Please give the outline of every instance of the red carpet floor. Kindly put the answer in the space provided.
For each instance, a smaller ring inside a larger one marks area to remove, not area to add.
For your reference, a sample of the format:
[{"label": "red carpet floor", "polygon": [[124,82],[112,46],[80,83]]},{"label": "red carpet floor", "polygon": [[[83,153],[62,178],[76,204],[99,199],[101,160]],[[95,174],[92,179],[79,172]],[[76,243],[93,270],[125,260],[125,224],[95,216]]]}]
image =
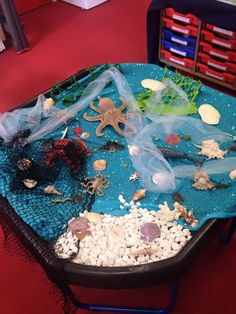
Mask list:
[{"label": "red carpet floor", "polygon": [[[31,46],[31,50],[21,55],[17,55],[12,47],[0,55],[0,111],[3,112],[17,105],[50,87],[57,81],[62,80],[82,68],[93,64],[113,62],[146,62],[146,38],[145,29],[146,13],[150,0],[111,0],[106,3],[91,10],[85,11],[62,2],[53,3],[24,15],[20,18],[25,26],[25,31]],[[173,314],[216,314],[220,313],[231,314],[235,313],[236,279],[236,235],[228,246],[220,245],[217,235],[213,235],[197,253],[193,264],[187,271],[181,282],[181,287],[176,307]],[[41,267],[32,258],[31,261],[20,254],[16,245],[11,240],[11,244],[5,244],[3,234],[0,228],[0,314],[59,314],[64,313],[59,293],[50,283]],[[76,288],[83,301],[99,303],[139,305],[144,306],[162,305],[166,299],[167,285],[156,287],[132,290],[107,291]],[[76,313],[93,313],[79,310]]]}]

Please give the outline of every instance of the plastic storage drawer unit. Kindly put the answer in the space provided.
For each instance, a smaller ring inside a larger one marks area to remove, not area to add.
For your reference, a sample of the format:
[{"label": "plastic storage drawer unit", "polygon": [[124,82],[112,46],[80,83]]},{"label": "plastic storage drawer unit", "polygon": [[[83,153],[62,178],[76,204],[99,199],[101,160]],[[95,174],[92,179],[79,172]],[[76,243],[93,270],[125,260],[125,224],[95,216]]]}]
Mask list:
[{"label": "plastic storage drawer unit", "polygon": [[208,23],[206,23],[206,28],[216,33],[227,36],[232,38],[236,38],[236,32],[235,32],[221,28],[218,27],[210,24]]},{"label": "plastic storage drawer unit", "polygon": [[195,47],[197,42],[196,38],[190,37],[183,37],[179,35],[177,35],[173,32],[165,28],[162,29],[162,30],[164,38],[168,40],[177,44],[179,44],[185,46]]},{"label": "plastic storage drawer unit", "polygon": [[161,51],[162,56],[167,60],[171,62],[182,66],[188,68],[193,68],[194,64],[193,60],[186,58],[184,58],[178,57],[174,55],[170,52],[163,49]]},{"label": "plastic storage drawer unit", "polygon": [[207,53],[213,56],[221,59],[224,60],[236,62],[236,52],[224,50],[216,49],[209,44],[205,42],[201,41],[200,44],[202,51]]},{"label": "plastic storage drawer unit", "polygon": [[222,71],[226,72],[230,72],[236,74],[236,63],[232,63],[225,61],[227,62],[222,62],[214,59],[210,56],[206,54],[200,52],[199,54],[198,52],[198,56],[201,62],[205,63],[207,65],[215,68]]},{"label": "plastic storage drawer unit", "polygon": [[177,12],[172,8],[168,8],[164,10],[165,15],[173,19],[187,24],[194,25],[199,25],[200,23],[199,19],[197,18],[193,15],[188,13],[189,14],[184,14]]},{"label": "plastic storage drawer unit", "polygon": [[206,75],[218,80],[230,83],[234,83],[236,79],[236,76],[228,73],[223,72],[223,73],[216,71],[212,70],[207,66],[203,64],[199,63],[197,63],[197,68],[198,66],[199,71],[205,75]]},{"label": "plastic storage drawer unit", "polygon": [[231,49],[236,49],[236,40],[232,39],[224,39],[220,37],[215,36],[214,34],[208,31],[202,29],[201,34],[203,34],[204,39],[209,42],[218,46],[220,46],[224,48]]},{"label": "plastic storage drawer unit", "polygon": [[195,38],[198,34],[198,28],[193,26],[187,25],[186,26],[175,23],[170,19],[165,17],[163,17],[162,20],[165,26],[166,27],[172,30],[185,35],[190,36],[195,36]]},{"label": "plastic storage drawer unit", "polygon": [[164,39],[162,39],[162,41],[164,48],[174,53],[175,53],[184,57],[190,58],[194,58],[195,56],[195,49],[187,47],[179,46],[172,43]]}]

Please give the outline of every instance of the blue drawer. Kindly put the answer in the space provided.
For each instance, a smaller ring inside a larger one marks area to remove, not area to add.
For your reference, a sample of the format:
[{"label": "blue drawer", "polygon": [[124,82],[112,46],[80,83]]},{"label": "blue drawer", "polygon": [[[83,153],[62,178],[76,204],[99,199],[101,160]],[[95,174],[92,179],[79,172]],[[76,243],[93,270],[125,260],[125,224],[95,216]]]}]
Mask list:
[{"label": "blue drawer", "polygon": [[185,37],[177,35],[173,32],[166,28],[163,28],[162,31],[165,38],[166,39],[177,44],[182,44],[180,45],[194,47],[196,46],[196,38],[190,37],[192,36],[186,37]]},{"label": "blue drawer", "polygon": [[195,49],[194,49],[191,47],[184,47],[180,45],[174,44],[168,40],[162,39],[162,41],[164,48],[178,55],[189,58],[194,58],[195,56]]}]

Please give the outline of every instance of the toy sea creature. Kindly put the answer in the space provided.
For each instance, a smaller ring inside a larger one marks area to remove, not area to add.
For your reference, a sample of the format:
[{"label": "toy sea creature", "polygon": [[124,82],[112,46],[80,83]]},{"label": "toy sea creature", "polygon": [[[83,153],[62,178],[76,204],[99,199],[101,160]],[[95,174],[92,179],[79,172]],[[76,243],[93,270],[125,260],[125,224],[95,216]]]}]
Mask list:
[{"label": "toy sea creature", "polygon": [[178,145],[180,142],[180,138],[178,134],[170,134],[165,140],[167,144],[171,145],[175,146],[173,145]]},{"label": "toy sea creature", "polygon": [[230,146],[227,150],[228,152],[231,151],[236,151],[236,144],[234,144]]},{"label": "toy sea creature", "polygon": [[165,158],[180,159],[186,159],[192,161],[197,165],[195,166],[201,167],[205,159],[197,159],[191,156],[186,153],[179,150],[171,149],[169,148],[157,147],[160,152],[162,153]]},{"label": "toy sea creature", "polygon": [[183,204],[181,203],[185,200],[185,196],[184,198],[179,192],[174,192],[172,196],[172,198],[174,202],[179,202],[177,203]]},{"label": "toy sea creature", "polygon": [[134,194],[132,198],[132,201],[136,201],[140,199],[145,197],[146,193],[146,189],[139,189],[141,190],[137,190]]},{"label": "toy sea creature", "polygon": [[110,182],[108,181],[108,177],[101,174],[98,174],[92,177],[85,177],[81,183],[81,185],[85,188],[84,191],[85,192],[91,195],[94,195],[95,193],[99,196],[103,196],[104,194],[103,188],[107,188],[110,186]]},{"label": "toy sea creature", "polygon": [[185,134],[181,136],[181,139],[185,141],[190,141],[191,140],[191,136],[189,134]]},{"label": "toy sea creature", "polygon": [[143,87],[149,89],[154,92],[164,90],[166,86],[161,82],[157,80],[151,79],[145,79],[141,81],[142,88]]},{"label": "toy sea creature", "polygon": [[211,125],[216,125],[219,123],[220,119],[220,114],[217,109],[215,109],[212,105],[206,104],[204,104],[200,106],[198,110],[200,116],[203,122],[204,122]]},{"label": "toy sea creature", "polygon": [[93,162],[93,168],[98,171],[102,171],[105,170],[107,165],[107,161],[103,159],[99,159]]},{"label": "toy sea creature", "polygon": [[124,149],[124,145],[120,144],[115,141],[108,141],[108,142],[100,147],[99,150],[108,151],[106,152],[114,153],[120,150]]},{"label": "toy sea creature", "polygon": [[175,210],[179,212],[181,217],[184,219],[187,225],[193,227],[197,225],[198,224],[198,220],[195,217],[192,211],[187,211],[187,209],[181,204],[177,202],[174,203]]},{"label": "toy sea creature", "polygon": [[129,177],[129,181],[133,182],[139,180],[139,179],[141,175],[141,173],[136,171],[137,172],[135,172]]},{"label": "toy sea creature", "polygon": [[161,233],[160,227],[155,223],[149,222],[145,222],[147,223],[142,224],[140,228],[141,235],[141,239],[147,242],[151,242],[157,238],[160,237]]},{"label": "toy sea creature", "polygon": [[215,184],[212,182],[211,182],[207,173],[202,171],[203,172],[199,172],[195,173],[194,177],[193,179],[195,183],[192,186],[196,188],[196,189],[203,190],[213,190],[211,189],[215,188]]},{"label": "toy sea creature", "polygon": [[195,144],[196,147],[201,149],[201,151],[196,153],[198,154],[196,155],[204,155],[208,157],[208,159],[212,159],[215,158],[220,159],[224,159],[224,156],[227,152],[227,150],[224,151],[220,149],[219,145],[218,144],[215,140],[206,140],[202,141],[202,146],[198,145]]},{"label": "toy sea creature", "polygon": [[236,180],[236,169],[232,170],[229,174],[230,179],[234,180],[235,178]]},{"label": "toy sea creature", "polygon": [[[91,109],[99,113],[98,115],[94,116],[90,116],[86,113],[84,113],[83,118],[89,121],[101,121],[100,125],[97,127],[96,131],[96,135],[99,136],[103,136],[102,130],[107,126],[110,125],[122,136],[130,136],[136,133],[136,128],[131,124],[127,121],[127,114],[122,114],[122,112],[126,107],[126,102],[122,100],[122,105],[118,108],[116,107],[114,103],[110,98],[106,98],[98,97],[99,102],[99,106],[98,107],[94,106],[94,104],[92,101],[89,105]],[[129,132],[125,132],[119,128],[119,123],[121,123],[127,126],[130,130]]]},{"label": "toy sea creature", "polygon": [[38,183],[36,180],[32,179],[25,179],[22,181],[25,186],[30,189],[33,189]]},{"label": "toy sea creature", "polygon": [[44,192],[44,194],[53,195],[63,195],[62,193],[57,190],[54,186],[50,185],[49,185],[43,190]]}]

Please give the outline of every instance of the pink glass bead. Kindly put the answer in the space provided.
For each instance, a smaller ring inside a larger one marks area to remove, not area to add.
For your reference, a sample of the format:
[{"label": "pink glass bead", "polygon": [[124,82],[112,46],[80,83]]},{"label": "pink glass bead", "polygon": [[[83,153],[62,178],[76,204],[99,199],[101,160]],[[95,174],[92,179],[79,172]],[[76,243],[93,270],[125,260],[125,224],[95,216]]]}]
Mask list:
[{"label": "pink glass bead", "polygon": [[87,230],[89,227],[89,222],[87,218],[83,217],[78,217],[74,219],[69,222],[69,229],[73,232],[81,232]]},{"label": "pink glass bead", "polygon": [[155,223],[150,223],[148,222],[141,225],[140,229],[141,235],[141,239],[148,242],[152,242],[155,239],[159,237],[160,237],[161,233],[160,227]]}]

